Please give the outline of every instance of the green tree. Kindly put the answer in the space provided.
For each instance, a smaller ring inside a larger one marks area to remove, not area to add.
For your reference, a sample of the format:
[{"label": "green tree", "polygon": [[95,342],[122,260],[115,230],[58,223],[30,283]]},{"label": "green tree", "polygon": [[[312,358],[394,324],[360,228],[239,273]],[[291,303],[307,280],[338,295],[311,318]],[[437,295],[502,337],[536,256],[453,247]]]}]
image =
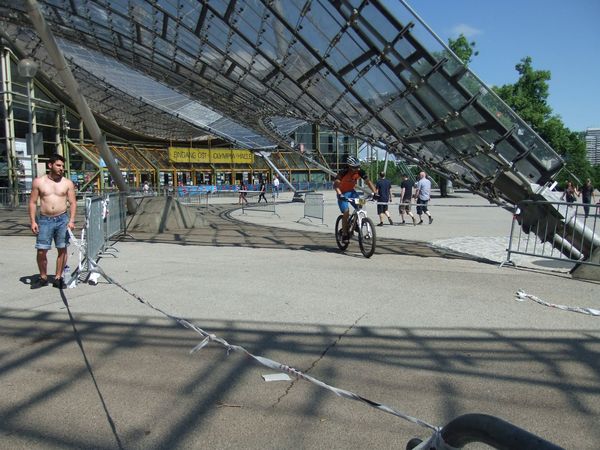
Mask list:
[{"label": "green tree", "polygon": [[480,53],[475,50],[476,43],[473,41],[469,42],[462,32],[457,39],[448,38],[448,45],[453,52],[468,66],[471,62],[473,57],[478,55]]},{"label": "green tree", "polygon": [[566,127],[559,115],[553,115],[552,108],[548,105],[549,89],[548,82],[551,78],[550,71],[533,69],[532,57],[524,57],[515,67],[520,76],[515,84],[507,84],[500,87],[494,87],[495,92],[558,153],[565,159],[567,172],[562,171],[557,181],[563,182],[570,177],[569,172],[573,173],[581,182],[592,174],[592,168],[586,158],[585,142],[579,133],[573,132]]},{"label": "green tree", "polygon": [[547,82],[551,79],[551,75],[550,71],[540,70],[534,70],[532,64],[532,57],[527,57],[522,59],[520,63],[515,66],[515,68],[519,74],[519,78],[515,84],[507,84],[493,90],[524,120],[537,132],[544,122],[550,118],[552,110],[547,101],[549,94],[549,87]]}]

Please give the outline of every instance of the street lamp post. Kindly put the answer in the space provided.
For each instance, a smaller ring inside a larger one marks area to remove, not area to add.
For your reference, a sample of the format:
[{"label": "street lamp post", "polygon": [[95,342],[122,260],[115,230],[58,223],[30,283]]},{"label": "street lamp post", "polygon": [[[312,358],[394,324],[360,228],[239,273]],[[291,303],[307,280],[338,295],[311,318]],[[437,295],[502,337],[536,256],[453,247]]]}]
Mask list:
[{"label": "street lamp post", "polygon": [[34,151],[33,130],[33,116],[31,96],[33,80],[38,70],[38,66],[36,62],[29,58],[26,58],[19,61],[17,68],[20,76],[26,78],[27,82],[28,113],[29,134],[27,142],[27,146],[30,154],[31,162],[32,184],[37,175],[37,169]]}]

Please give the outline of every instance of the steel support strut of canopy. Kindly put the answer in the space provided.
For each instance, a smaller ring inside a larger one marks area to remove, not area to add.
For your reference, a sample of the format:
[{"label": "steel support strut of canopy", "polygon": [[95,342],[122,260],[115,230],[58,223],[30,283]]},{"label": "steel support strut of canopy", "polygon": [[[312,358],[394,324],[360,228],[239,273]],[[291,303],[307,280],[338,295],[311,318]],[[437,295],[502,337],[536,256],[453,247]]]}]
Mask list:
[{"label": "steel support strut of canopy", "polygon": [[[78,84],[71,71],[64,56],[47,24],[39,6],[36,0],[26,0],[28,15],[55,66],[58,73],[65,85],[66,90],[74,103],[86,127],[106,164],[111,175],[120,191],[128,193],[129,189],[124,179],[112,153],[108,147],[105,136],[100,129],[86,100],[80,92]],[[131,214],[133,211],[130,207],[128,201],[128,209]]]}]

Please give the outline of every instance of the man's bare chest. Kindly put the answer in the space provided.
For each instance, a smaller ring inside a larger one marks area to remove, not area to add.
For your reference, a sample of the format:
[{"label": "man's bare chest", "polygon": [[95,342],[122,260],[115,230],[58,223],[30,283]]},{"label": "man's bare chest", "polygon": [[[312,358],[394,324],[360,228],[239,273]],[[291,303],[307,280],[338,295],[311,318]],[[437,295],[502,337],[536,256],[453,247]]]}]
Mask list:
[{"label": "man's bare chest", "polygon": [[64,178],[57,182],[47,177],[40,186],[40,193],[42,197],[50,197],[54,196],[59,197],[66,197],[68,190],[68,186]]}]

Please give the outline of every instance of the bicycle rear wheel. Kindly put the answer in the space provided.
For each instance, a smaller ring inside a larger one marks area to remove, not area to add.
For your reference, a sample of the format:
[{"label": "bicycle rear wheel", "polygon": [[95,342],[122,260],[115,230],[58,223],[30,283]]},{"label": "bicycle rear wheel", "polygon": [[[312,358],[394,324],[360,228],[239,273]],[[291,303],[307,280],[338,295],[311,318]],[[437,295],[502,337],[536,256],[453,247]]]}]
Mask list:
[{"label": "bicycle rear wheel", "polygon": [[342,236],[342,231],[343,229],[342,224],[342,220],[343,216],[341,215],[337,218],[335,226],[335,233],[336,241],[337,245],[340,250],[346,250],[349,244],[349,241],[343,241]]},{"label": "bicycle rear wheel", "polygon": [[376,245],[376,240],[375,229],[373,221],[369,218],[363,218],[361,222],[361,226],[359,227],[358,234],[359,245],[362,253],[366,258],[370,258],[374,253]]}]

